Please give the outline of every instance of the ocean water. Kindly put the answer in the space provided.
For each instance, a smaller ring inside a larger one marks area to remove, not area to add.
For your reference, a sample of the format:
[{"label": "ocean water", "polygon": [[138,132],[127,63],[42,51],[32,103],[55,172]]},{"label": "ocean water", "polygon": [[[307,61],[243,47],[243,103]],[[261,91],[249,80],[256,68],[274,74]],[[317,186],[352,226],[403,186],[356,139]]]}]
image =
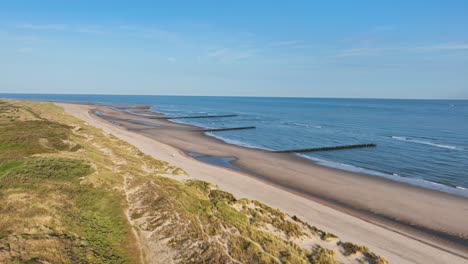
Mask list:
[{"label": "ocean water", "polygon": [[223,97],[135,96],[91,95],[44,95],[22,94],[0,94],[0,97],[26,99],[133,104],[151,104],[152,110],[173,116],[215,114],[238,114],[238,117],[198,119],[178,119],[174,121],[192,124],[209,128],[218,128],[244,126],[256,126],[256,129],[248,130],[213,132],[208,134],[229,143],[246,147],[276,150],[367,143],[377,143],[377,148],[371,148],[305,153],[300,155],[323,165],[385,177],[400,181],[462,195],[468,197],[468,100],[405,100],[359,99],[293,98]]}]

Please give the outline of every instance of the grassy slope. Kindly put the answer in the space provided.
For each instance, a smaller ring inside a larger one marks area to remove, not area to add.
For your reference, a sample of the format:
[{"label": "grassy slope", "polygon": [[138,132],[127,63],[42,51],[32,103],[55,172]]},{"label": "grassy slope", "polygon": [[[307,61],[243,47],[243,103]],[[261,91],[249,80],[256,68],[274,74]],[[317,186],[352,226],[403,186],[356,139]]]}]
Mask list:
[{"label": "grassy slope", "polygon": [[81,184],[81,177],[96,174],[99,167],[89,159],[84,148],[76,142],[83,142],[83,138],[73,133],[72,127],[44,118],[40,111],[53,112],[59,110],[48,104],[40,104],[3,102],[0,107],[0,194],[2,202],[0,206],[0,262],[15,262],[28,261],[32,262],[47,261],[53,263],[74,263],[81,262],[104,263],[117,263],[137,261],[137,254],[133,253],[134,249],[125,246],[133,243],[125,218],[122,214],[122,195],[102,188],[94,188],[90,185]]},{"label": "grassy slope", "polygon": [[385,263],[384,259],[373,254],[364,247],[342,242],[334,236],[258,202],[244,199],[237,200],[231,194],[224,192],[205,182],[197,181],[180,181],[173,178],[185,173],[180,169],[145,155],[130,145],[85,124],[81,121],[65,114],[60,108],[48,103],[8,101],[0,101],[0,230],[0,262],[21,263],[25,262],[78,263],[135,263],[159,257],[161,261],[171,259],[181,263],[194,262],[224,263],[228,262],[261,263],[336,263],[345,260],[358,263]]}]

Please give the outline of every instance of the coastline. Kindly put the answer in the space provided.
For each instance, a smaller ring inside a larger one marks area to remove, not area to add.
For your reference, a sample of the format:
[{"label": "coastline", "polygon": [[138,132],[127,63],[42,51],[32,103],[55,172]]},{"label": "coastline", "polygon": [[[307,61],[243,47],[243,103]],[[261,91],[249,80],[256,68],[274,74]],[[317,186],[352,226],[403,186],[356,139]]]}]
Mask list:
[{"label": "coastline", "polygon": [[[165,129],[167,134],[161,133],[161,128],[148,128],[143,125],[127,124],[118,127],[96,116],[90,115],[88,111],[95,108],[122,118],[128,115],[133,119],[145,120],[145,118],[125,113],[98,106],[59,104],[65,108],[67,112],[95,125],[110,133],[118,134],[141,149],[170,162],[180,162],[182,168],[186,169],[192,165],[192,177],[205,179],[241,197],[248,197],[264,201],[269,204],[298,215],[314,223],[325,226],[341,236],[352,238],[370,246],[381,254],[398,263],[436,263],[453,258],[450,263],[467,261],[452,254],[436,249],[434,241],[428,242],[423,236],[417,240],[408,237],[405,230],[397,232],[385,224],[375,223],[370,219],[336,205],[341,201],[332,198],[327,192],[346,194],[341,199],[349,200],[352,208],[385,215],[389,214],[412,225],[422,224],[432,230],[441,230],[452,235],[459,234],[466,237],[467,231],[464,224],[467,203],[466,199],[455,197],[451,195],[394,182],[386,179],[338,170],[324,167],[291,155],[274,154],[259,150],[251,150],[227,144],[198,132],[189,132],[190,126],[181,124],[176,126],[181,129]],[[202,164],[185,153],[196,152],[214,156],[232,156],[240,158],[232,163],[257,175],[267,175],[266,179],[256,179],[241,172],[206,164]],[[308,179],[314,183],[301,181],[300,178],[312,174],[318,179]],[[166,126],[176,124],[163,120],[148,120]],[[466,256],[466,251],[462,248],[455,248],[455,254]],[[294,187],[298,189],[311,188],[306,193],[294,193]],[[395,252],[404,252],[410,257],[403,259]],[[409,201],[405,203],[402,198],[397,196],[401,192]],[[439,222],[441,215],[452,222]],[[365,191],[355,186],[365,182]],[[158,152],[153,151],[149,146],[158,146]],[[151,129],[159,129],[157,135],[151,133]],[[446,245],[441,242],[440,248],[447,250]],[[228,180],[218,176],[221,172],[224,178],[229,175]],[[321,188],[312,188],[317,182]],[[319,200],[327,197],[329,202]],[[360,200],[359,196],[370,195]],[[434,214],[436,219],[427,219]],[[146,142],[148,146],[141,145],[142,141]],[[313,193],[317,196],[314,203]],[[402,208],[404,213],[397,214]],[[183,140],[190,134],[190,139]],[[271,175],[272,170],[278,175]],[[376,196],[381,201],[374,201]],[[334,209],[345,212],[341,213]],[[293,163],[295,168],[291,169]]]},{"label": "coastline", "polygon": [[[381,177],[395,181],[415,186],[447,193],[456,195],[468,198],[468,189],[455,184],[452,184],[415,177],[410,177],[383,171],[349,164],[311,156],[301,153],[291,153],[313,162],[315,164],[326,167],[355,173]],[[207,136],[215,138],[224,143],[252,149],[257,149],[269,151],[275,151],[277,150],[254,144],[252,141],[245,142],[226,137],[222,134],[211,133],[210,131],[203,133]],[[151,105],[132,106],[133,107],[127,109],[121,106],[124,111],[130,114],[146,117],[157,115],[165,116],[166,115],[162,112],[151,110],[150,111]],[[210,129],[211,127],[204,126],[199,122],[191,122],[191,120],[198,120],[196,119],[166,119],[171,123],[186,125],[190,127],[194,127],[202,129]],[[445,148],[463,150],[463,148],[442,146]],[[441,146],[431,142],[430,145]],[[414,140],[408,139],[404,139],[413,142]],[[392,136],[392,138],[397,138],[399,137]]]},{"label": "coastline", "polygon": [[[468,189],[458,186],[453,186],[421,179],[399,176],[401,175],[390,174],[378,171],[337,162],[311,157],[297,152],[295,155],[311,161],[315,164],[325,167],[350,172],[385,178],[394,181],[414,186],[437,191],[468,198]],[[216,135],[210,132],[206,132],[205,135],[219,140],[223,143],[248,148],[270,151],[270,149],[249,145],[242,142],[239,142]],[[171,120],[171,122],[198,127],[197,125]]]}]

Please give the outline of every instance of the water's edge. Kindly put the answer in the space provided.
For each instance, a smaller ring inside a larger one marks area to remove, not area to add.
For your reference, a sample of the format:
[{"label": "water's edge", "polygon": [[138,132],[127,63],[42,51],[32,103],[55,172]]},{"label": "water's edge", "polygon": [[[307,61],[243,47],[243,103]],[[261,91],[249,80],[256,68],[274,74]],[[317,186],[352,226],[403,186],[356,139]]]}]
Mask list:
[{"label": "water's edge", "polygon": [[[342,163],[335,162],[312,157],[298,153],[294,154],[317,165],[340,170],[385,178],[390,180],[423,188],[442,192],[464,197],[468,198],[468,189],[461,187],[455,187],[443,184],[425,180],[406,177],[394,174],[390,174],[373,170]],[[208,159],[210,157],[214,160],[205,160],[199,156],[203,154],[195,153],[187,153],[191,156],[200,161],[215,165],[246,172],[246,171],[232,164],[231,161],[235,160],[235,157],[218,157],[204,156]],[[260,149],[270,151],[270,149],[243,142],[222,137],[212,132],[205,132],[204,135],[221,141],[224,143],[246,148]],[[168,119],[169,122],[178,123],[193,126],[199,128],[209,128],[196,123],[196,125],[182,119]],[[150,109],[151,112],[160,115],[167,115],[167,113],[160,111],[157,112]],[[147,116],[149,115],[126,111],[127,112],[136,115]],[[221,162],[217,159],[226,159]],[[113,108],[117,110],[121,109]]]},{"label": "water's edge", "polygon": [[[300,153],[296,153],[297,156],[312,162],[317,165],[340,170],[362,174],[380,177],[390,180],[423,188],[451,194],[468,198],[468,190],[462,187],[455,187],[435,182],[425,180],[406,177],[395,174],[390,174],[369,169],[359,167],[348,164],[340,163],[308,156]],[[236,157],[217,157],[205,155],[198,153],[188,153],[188,155],[200,161],[214,165],[249,173],[251,173],[232,164],[231,161],[236,160]],[[273,150],[264,147],[258,146],[244,142],[223,137],[211,132],[205,132],[203,135],[214,138],[226,144],[234,145],[239,147],[266,150],[269,151]],[[183,119],[167,119],[169,122],[182,124],[204,129],[211,128],[198,124],[194,124]],[[148,114],[140,113],[133,111],[111,107],[113,109],[119,111],[123,111],[130,114],[144,116],[148,117]],[[147,110],[157,115],[168,115],[168,113],[159,110],[155,112],[152,107]]]}]

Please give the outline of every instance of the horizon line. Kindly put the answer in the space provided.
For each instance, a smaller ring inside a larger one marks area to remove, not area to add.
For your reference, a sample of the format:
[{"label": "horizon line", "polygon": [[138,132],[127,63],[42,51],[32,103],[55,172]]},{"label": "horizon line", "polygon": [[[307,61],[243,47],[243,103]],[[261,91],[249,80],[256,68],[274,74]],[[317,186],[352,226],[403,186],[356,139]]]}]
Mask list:
[{"label": "horizon line", "polygon": [[374,100],[449,100],[464,101],[468,100],[468,98],[457,99],[451,98],[400,98],[389,97],[387,98],[383,97],[377,98],[379,97],[331,97],[323,96],[325,97],[316,96],[318,97],[308,96],[271,96],[249,95],[184,95],[162,94],[121,94],[117,93],[115,94],[93,93],[25,93],[21,92],[17,93],[1,93],[0,91],[0,95],[92,95],[115,96],[152,96],[191,97],[217,97],[250,98],[279,98],[302,99],[351,99]]}]

